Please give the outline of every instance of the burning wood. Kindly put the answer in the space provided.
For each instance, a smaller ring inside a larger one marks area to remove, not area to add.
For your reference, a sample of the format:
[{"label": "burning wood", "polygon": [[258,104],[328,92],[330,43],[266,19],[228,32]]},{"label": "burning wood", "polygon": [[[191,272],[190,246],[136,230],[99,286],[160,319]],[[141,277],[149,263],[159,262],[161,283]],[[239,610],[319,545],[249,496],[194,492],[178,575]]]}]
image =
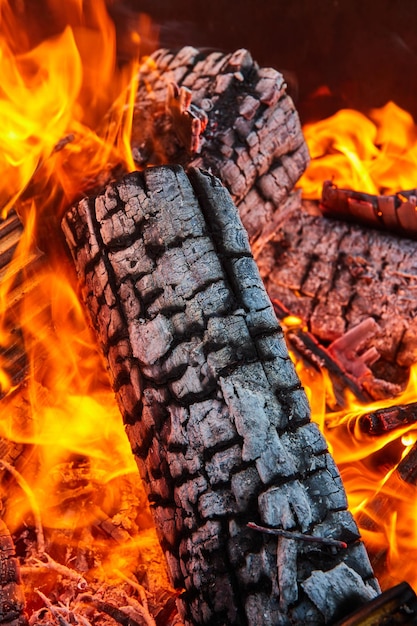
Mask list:
[{"label": "burning wood", "polygon": [[370,227],[398,233],[402,236],[413,239],[417,239],[417,189],[402,191],[394,195],[383,195],[377,196],[339,188],[329,181],[323,183],[322,199],[320,205],[323,215],[365,224]]},{"label": "burning wood", "polygon": [[362,431],[371,435],[380,435],[403,426],[417,422],[417,403],[414,402],[409,404],[387,407],[361,415],[359,419],[359,425]]},{"label": "burning wood", "polygon": [[[159,50],[141,67],[133,122],[132,143],[135,160],[142,166],[149,164],[170,163],[200,167],[218,176],[227,187],[239,209],[241,218],[251,240],[261,237],[271,230],[276,220],[280,218],[278,208],[285,204],[295,184],[308,164],[308,153],[295,107],[287,93],[283,75],[271,68],[260,68],[247,50],[239,50],[232,54],[207,53],[188,46],[179,51]],[[184,115],[179,119],[178,106],[173,106],[172,84],[192,94],[182,109]],[[197,138],[191,127],[197,119],[205,122],[197,124],[197,131],[202,134]],[[191,143],[198,146],[198,153],[193,155]],[[192,104],[195,114],[189,109]]]},{"label": "burning wood", "polygon": [[11,536],[4,522],[0,519],[0,623],[10,626],[27,626],[27,621],[24,614],[24,609],[25,605],[24,594],[21,582],[19,565]]},{"label": "burning wood", "polygon": [[287,309],[304,321],[314,336],[324,343],[330,344],[367,318],[372,317],[380,328],[363,347],[364,353],[369,347],[377,351],[381,357],[370,368],[376,378],[388,382],[380,386],[372,385],[371,395],[391,395],[398,392],[399,387],[392,387],[389,383],[403,384],[409,366],[417,361],[417,329],[415,299],[410,295],[415,286],[415,264],[416,242],[406,239],[399,239],[395,236],[310,214],[307,207],[300,204],[279,227],[258,258],[258,263],[269,295],[283,303]]},{"label": "burning wood", "polygon": [[[6,2],[2,8],[5,47],[0,56],[4,76],[19,76],[19,90],[2,110],[9,140],[0,152],[3,180],[0,189],[1,206],[11,207],[27,185],[25,201],[18,204],[28,231],[35,205],[42,216],[42,242],[49,253],[55,218],[47,214],[51,204],[67,207],[91,188],[99,190],[95,201],[82,200],[67,219],[67,235],[93,244],[74,252],[83,278],[91,288],[90,301],[139,466],[144,476],[173,581],[186,589],[180,600],[188,620],[225,623],[330,622],[345,612],[345,600],[363,602],[378,589],[346,502],[337,471],[315,426],[309,424],[306,400],[287,355],[279,329],[251,260],[247,241],[227,194],[209,175],[190,174],[198,198],[178,168],[134,174],[101,192],[102,183],[134,167],[129,148],[129,88],[107,52],[116,48],[102,2],[94,2],[89,15],[81,15],[78,5],[66,29],[38,47],[25,32],[23,49],[14,56],[22,26]],[[165,580],[148,584],[158,597],[144,591],[145,573],[152,571],[150,558],[138,564],[138,544],[149,526],[140,523],[141,492],[128,477],[130,466],[119,467],[119,439],[108,411],[112,400],[91,341],[69,296],[46,271],[42,280],[50,283],[49,292],[35,277],[28,295],[20,266],[1,296],[13,296],[13,309],[26,309],[25,329],[3,351],[1,385],[6,396],[2,408],[12,416],[2,423],[3,512],[24,561],[22,574],[29,587],[30,624],[169,624],[175,621],[175,595]],[[292,186],[309,160],[296,112],[278,71],[258,67],[245,49],[228,55],[185,48],[178,52],[159,51],[140,69],[133,131],[134,157],[140,165],[163,162],[200,165],[223,178],[239,208],[258,259],[266,268],[271,250],[282,252],[291,237],[307,233]],[[293,332],[293,344],[318,363],[322,353],[338,370],[339,381],[361,379],[371,366],[375,377],[382,369],[366,345],[346,360],[346,344],[367,326],[363,307],[355,317],[348,308],[358,295],[354,282],[361,277],[363,298],[369,297],[368,256],[356,253],[348,263],[351,272],[346,284],[333,277],[346,296],[341,316],[348,310],[347,322],[331,328],[330,348],[306,346],[311,335]],[[312,309],[321,300],[323,270],[313,277],[320,252],[311,252],[297,296],[312,297]],[[385,324],[377,337],[387,380],[395,367],[397,383],[413,358],[407,349],[393,345],[391,362],[381,349]],[[400,294],[413,279],[412,263],[395,252],[375,271],[379,278],[393,263],[403,282],[392,289]],[[86,439],[91,445],[105,424],[111,444],[111,469],[101,470],[102,449],[86,452],[80,441],[90,425]],[[75,324],[68,323],[63,344],[55,341],[55,327],[63,326],[74,317],[80,352],[69,351]],[[71,430],[75,413],[82,424],[68,449],[57,421]],[[34,447],[40,444],[66,450],[46,462]],[[61,369],[64,361],[78,362],[77,383]],[[32,378],[26,390],[12,391],[30,365]],[[45,256],[28,244],[33,260],[43,268]],[[0,249],[0,263],[7,264],[13,244]],[[20,223],[11,219],[10,236],[20,240]],[[48,427],[35,436],[31,415]],[[26,484],[18,472],[30,465],[32,480]],[[117,547],[117,565],[109,554],[108,541]],[[53,495],[42,499],[46,481],[53,485]],[[398,467],[413,481],[413,470],[402,466]],[[16,329],[15,318],[0,331]],[[53,311],[58,299],[64,301],[61,310]],[[31,122],[20,135],[22,119]],[[65,401],[55,399],[65,386]],[[103,75],[99,90],[93,77]],[[199,208],[211,216],[206,223]],[[91,43],[86,23],[95,35]],[[54,249],[53,263],[62,255]],[[22,615],[18,596],[16,615]]]},{"label": "burning wood", "polygon": [[[180,602],[187,623],[272,623],[289,618],[299,623],[311,618],[316,624],[336,618],[339,604],[352,595],[353,586],[348,584],[331,606],[323,606],[317,587],[330,588],[332,574],[351,577],[357,599],[363,602],[375,594],[375,582],[349,514],[338,474],[315,425],[309,423],[307,403],[286,351],[281,332],[261,282],[234,205],[223,186],[211,176],[192,170],[188,179],[179,167],[149,169],[129,176],[94,199],[82,201],[68,212],[62,224],[83,286],[83,294],[104,352],[134,453],[144,481],[174,586],[185,589]],[[266,536],[256,536],[245,525],[250,522],[346,541],[350,547],[333,553],[295,545],[277,553],[276,543]],[[277,575],[271,560],[278,558],[287,571],[284,579]]]}]

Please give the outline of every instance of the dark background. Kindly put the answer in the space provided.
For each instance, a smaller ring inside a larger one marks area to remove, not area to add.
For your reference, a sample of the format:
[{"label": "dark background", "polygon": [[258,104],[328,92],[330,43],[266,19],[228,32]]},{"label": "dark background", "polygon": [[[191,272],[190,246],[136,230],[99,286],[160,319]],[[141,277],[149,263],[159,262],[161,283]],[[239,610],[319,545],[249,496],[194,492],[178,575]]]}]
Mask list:
[{"label": "dark background", "polygon": [[[177,48],[186,45],[232,51],[241,47],[247,47],[258,64],[284,70],[303,122],[324,116],[342,107],[352,107],[364,111],[392,100],[409,111],[417,118],[417,100],[415,82],[417,71],[417,0],[168,0],[109,0],[110,10],[122,34],[140,12],[151,17],[152,27],[142,21],[142,51],[148,53],[160,46]],[[330,96],[313,97],[318,88],[328,86]],[[120,41],[123,49],[123,36]]]}]

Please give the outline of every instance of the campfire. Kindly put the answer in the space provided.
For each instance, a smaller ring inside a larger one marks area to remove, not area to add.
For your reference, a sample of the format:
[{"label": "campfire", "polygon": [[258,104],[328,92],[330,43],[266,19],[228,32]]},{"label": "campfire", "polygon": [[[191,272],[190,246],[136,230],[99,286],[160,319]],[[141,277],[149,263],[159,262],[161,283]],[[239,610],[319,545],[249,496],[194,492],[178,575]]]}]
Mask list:
[{"label": "campfire", "polygon": [[129,59],[118,60],[115,28],[103,2],[49,2],[50,19],[29,27],[27,6],[1,1],[1,163],[0,286],[1,304],[0,402],[1,534],[0,623],[10,624],[157,624],[336,623],[355,611],[381,611],[380,587],[396,600],[391,612],[415,611],[414,586],[416,450],[415,331],[412,291],[415,279],[416,197],[413,181],[416,129],[410,115],[392,103],[365,115],[344,110],[302,130],[283,77],[274,69],[259,67],[246,49],[227,54],[188,47],[175,51],[162,49],[139,61],[140,33],[150,24],[141,16],[127,36]]}]

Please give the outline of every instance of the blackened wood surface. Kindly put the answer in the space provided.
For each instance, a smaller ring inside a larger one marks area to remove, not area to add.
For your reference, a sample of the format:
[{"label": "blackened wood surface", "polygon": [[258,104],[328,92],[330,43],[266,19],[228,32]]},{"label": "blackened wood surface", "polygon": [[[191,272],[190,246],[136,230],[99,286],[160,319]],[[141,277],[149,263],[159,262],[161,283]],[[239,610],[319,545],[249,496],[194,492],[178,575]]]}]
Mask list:
[{"label": "blackened wood surface", "polygon": [[21,581],[19,565],[15,553],[14,545],[10,534],[4,522],[0,519],[0,623],[6,626],[27,626],[28,622],[24,613],[25,602],[23,588]]},{"label": "blackened wood surface", "polygon": [[[250,252],[248,240],[230,196],[217,179],[194,169],[187,177],[179,166],[151,168],[128,176],[94,199],[85,199],[68,211],[62,225],[75,262],[84,297],[105,355],[128,434],[148,495],[173,584],[184,591],[179,602],[187,624],[233,625],[326,624],[374,596],[378,588],[355,524],[349,512],[339,474],[317,427],[310,422],[307,401],[287,352],[284,339]],[[284,538],[277,540],[246,527],[249,522],[346,541],[349,548],[337,550]]]},{"label": "blackened wood surface", "polygon": [[[282,75],[272,68],[260,68],[248,51],[243,49],[230,53],[200,51],[190,46],[176,52],[164,49],[156,51],[141,68],[133,124],[132,142],[135,157],[141,164],[176,163],[200,167],[218,176],[227,187],[239,209],[240,216],[251,240],[256,239],[276,218],[277,209],[286,201],[296,182],[304,171],[309,159],[298,116],[293,102],[286,92],[287,85]],[[207,116],[208,123],[201,137],[200,154],[190,154],[184,144],[184,127],[177,115],[172,115],[169,98],[169,86],[174,83],[191,91],[191,103]]]},{"label": "blackened wood surface", "polygon": [[368,317],[373,317],[381,328],[363,348],[372,347],[377,349],[382,357],[371,366],[376,376],[395,382],[404,382],[406,369],[417,361],[417,242],[361,226],[341,222],[310,214],[300,206],[277,229],[273,239],[265,246],[257,260],[270,297],[278,299],[294,314],[304,319],[312,333],[322,342],[331,342]]}]

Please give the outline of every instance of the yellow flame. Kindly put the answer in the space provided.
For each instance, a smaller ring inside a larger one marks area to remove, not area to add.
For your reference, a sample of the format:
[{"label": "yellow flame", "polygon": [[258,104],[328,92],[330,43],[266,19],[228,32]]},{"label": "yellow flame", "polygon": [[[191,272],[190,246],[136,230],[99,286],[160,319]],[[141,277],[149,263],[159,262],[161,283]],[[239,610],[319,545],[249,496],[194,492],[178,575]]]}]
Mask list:
[{"label": "yellow flame", "polygon": [[[138,483],[137,470],[103,363],[96,349],[71,279],[58,234],[59,215],[65,206],[102,179],[102,173],[117,167],[134,170],[130,141],[137,58],[119,68],[116,58],[115,27],[108,14],[104,0],[43,0],[37,10],[53,33],[39,37],[40,24],[30,32],[26,5],[0,0],[0,170],[0,206],[3,216],[16,204],[24,224],[24,230],[12,261],[4,271],[0,282],[0,345],[2,349],[24,349],[28,362],[25,384],[19,386],[9,373],[7,357],[0,357],[0,443],[9,442],[12,453],[16,458],[14,475],[6,462],[1,466],[0,495],[4,506],[2,513],[12,532],[26,524],[32,515],[48,529],[68,529],[94,522],[98,515],[112,515],[121,496],[121,482],[133,473]],[[133,567],[131,556],[136,542],[131,540],[112,554],[108,544],[103,559],[111,569]],[[43,257],[38,248],[40,231],[48,254]],[[70,503],[78,497],[78,510]],[[31,261],[37,265],[32,276]],[[113,575],[108,569],[100,575]]]},{"label": "yellow flame", "polygon": [[304,197],[310,199],[320,199],[323,180],[331,180],[341,188],[353,189],[372,194],[392,193],[416,187],[415,174],[417,163],[417,129],[412,116],[392,102],[388,102],[384,107],[371,110],[367,116],[350,109],[341,110],[331,117],[318,122],[304,125],[303,131],[311,156],[311,163],[297,185],[303,190]]}]

